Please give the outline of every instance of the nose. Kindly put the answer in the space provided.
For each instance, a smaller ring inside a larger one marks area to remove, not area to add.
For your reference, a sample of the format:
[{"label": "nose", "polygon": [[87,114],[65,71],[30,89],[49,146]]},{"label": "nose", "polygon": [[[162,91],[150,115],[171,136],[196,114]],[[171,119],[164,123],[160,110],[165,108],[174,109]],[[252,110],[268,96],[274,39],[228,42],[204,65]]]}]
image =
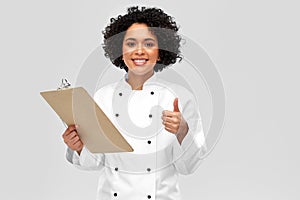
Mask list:
[{"label": "nose", "polygon": [[144,50],[142,44],[139,44],[137,47],[136,51],[135,52],[136,55],[143,55],[144,54]]}]

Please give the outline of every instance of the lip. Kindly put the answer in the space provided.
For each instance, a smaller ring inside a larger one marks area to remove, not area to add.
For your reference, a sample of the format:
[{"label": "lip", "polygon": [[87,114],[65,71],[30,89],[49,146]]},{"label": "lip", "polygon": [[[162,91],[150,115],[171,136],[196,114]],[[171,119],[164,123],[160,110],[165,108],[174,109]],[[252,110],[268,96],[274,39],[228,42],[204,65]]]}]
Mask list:
[{"label": "lip", "polygon": [[131,59],[136,66],[141,66],[146,64],[149,59],[143,58],[134,58],[132,59]]}]

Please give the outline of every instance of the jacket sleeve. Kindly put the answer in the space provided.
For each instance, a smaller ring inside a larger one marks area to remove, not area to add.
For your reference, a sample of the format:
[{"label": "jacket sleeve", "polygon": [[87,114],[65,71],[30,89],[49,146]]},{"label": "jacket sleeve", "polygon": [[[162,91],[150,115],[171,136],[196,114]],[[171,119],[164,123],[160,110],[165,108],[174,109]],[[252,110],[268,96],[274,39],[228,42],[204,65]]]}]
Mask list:
[{"label": "jacket sleeve", "polygon": [[84,146],[79,156],[76,151],[74,151],[69,148],[67,148],[66,155],[66,159],[72,164],[78,168],[84,170],[102,170],[100,169],[104,168],[104,157],[105,155],[101,153],[97,154],[92,154],[94,153],[89,152],[89,150]]},{"label": "jacket sleeve", "polygon": [[205,138],[203,130],[202,123],[198,107],[196,104],[196,102],[191,94],[179,97],[179,102],[181,101],[182,109],[182,115],[188,124],[189,129],[181,144],[180,144],[176,138],[173,143],[173,158],[175,167],[179,173],[185,175],[193,173],[198,168],[202,161],[204,157],[206,151]]}]

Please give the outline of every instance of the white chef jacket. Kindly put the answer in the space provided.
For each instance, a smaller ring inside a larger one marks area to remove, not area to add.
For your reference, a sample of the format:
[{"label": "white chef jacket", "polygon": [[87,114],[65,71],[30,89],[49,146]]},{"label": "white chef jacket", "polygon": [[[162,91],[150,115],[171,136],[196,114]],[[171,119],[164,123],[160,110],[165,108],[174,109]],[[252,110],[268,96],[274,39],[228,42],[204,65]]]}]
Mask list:
[{"label": "white chef jacket", "polygon": [[[134,152],[108,153],[93,154],[84,146],[80,155],[70,149],[67,149],[66,159],[79,168],[87,170],[100,170],[100,175],[97,196],[97,200],[141,200],[145,199],[158,200],[181,200],[178,182],[178,174],[191,174],[197,169],[202,160],[205,150],[205,140],[200,115],[195,100],[192,95],[188,90],[177,84],[167,82],[160,79],[155,74],[144,83],[142,90],[132,90],[130,85],[126,82],[127,74],[118,82],[104,86],[96,92],[94,98],[99,106],[118,129],[126,140],[133,148]],[[168,110],[173,111],[173,103],[176,96],[179,100],[179,109],[188,124],[189,129],[187,134],[180,145],[175,135],[167,131],[163,128],[161,117],[162,115],[161,110]]]}]

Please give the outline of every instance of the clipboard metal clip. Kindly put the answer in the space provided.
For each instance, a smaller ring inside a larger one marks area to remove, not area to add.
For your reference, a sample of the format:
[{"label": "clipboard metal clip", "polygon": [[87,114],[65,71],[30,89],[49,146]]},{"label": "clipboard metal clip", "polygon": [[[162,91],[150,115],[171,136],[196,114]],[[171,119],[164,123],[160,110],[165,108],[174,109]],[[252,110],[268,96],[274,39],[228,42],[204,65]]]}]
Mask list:
[{"label": "clipboard metal clip", "polygon": [[60,85],[57,89],[57,90],[66,89],[70,87],[72,85],[67,81],[68,80],[63,78]]}]

